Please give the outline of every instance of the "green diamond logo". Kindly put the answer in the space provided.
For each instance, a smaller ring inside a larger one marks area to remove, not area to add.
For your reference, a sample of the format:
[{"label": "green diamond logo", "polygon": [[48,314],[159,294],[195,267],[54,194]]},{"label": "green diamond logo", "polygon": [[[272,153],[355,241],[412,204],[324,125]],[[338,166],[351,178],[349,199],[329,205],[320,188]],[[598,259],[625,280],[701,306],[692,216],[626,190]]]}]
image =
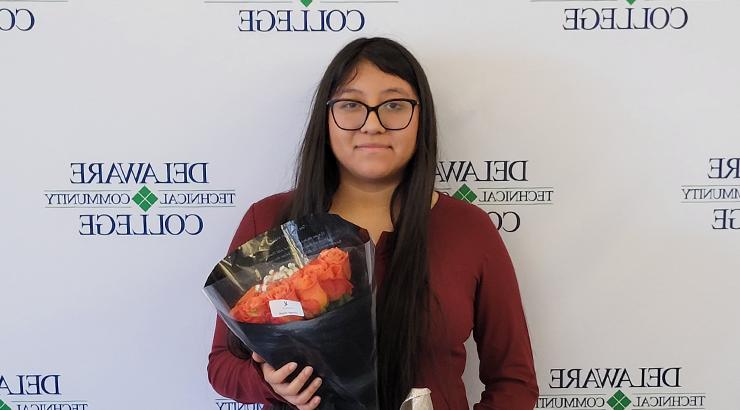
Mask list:
[{"label": "green diamond logo", "polygon": [[623,410],[627,408],[631,404],[631,400],[619,389],[609,400],[608,398],[607,404],[615,410]]},{"label": "green diamond logo", "polygon": [[12,410],[11,407],[1,400],[0,401],[0,410]]},{"label": "green diamond logo", "polygon": [[477,195],[464,183],[453,195],[454,198],[466,201],[472,203],[477,199]]},{"label": "green diamond logo", "polygon": [[133,196],[132,200],[145,212],[149,210],[159,199],[145,186],[144,186]]},{"label": "green diamond logo", "polygon": [[301,3],[306,7],[307,7],[311,4],[313,0],[300,0]]},{"label": "green diamond logo", "polygon": [[634,4],[636,0],[627,0],[627,1],[630,5]]}]

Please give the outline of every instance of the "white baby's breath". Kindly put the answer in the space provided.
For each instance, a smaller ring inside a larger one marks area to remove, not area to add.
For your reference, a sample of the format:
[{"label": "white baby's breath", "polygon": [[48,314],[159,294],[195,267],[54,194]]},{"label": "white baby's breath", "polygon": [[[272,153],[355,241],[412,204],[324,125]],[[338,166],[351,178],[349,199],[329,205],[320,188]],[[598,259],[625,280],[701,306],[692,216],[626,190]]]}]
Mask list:
[{"label": "white baby's breath", "polygon": [[288,263],[287,267],[281,265],[277,272],[272,268],[262,279],[262,283],[255,286],[255,290],[258,292],[266,292],[267,288],[270,283],[290,278],[294,274],[299,270],[295,263]]}]

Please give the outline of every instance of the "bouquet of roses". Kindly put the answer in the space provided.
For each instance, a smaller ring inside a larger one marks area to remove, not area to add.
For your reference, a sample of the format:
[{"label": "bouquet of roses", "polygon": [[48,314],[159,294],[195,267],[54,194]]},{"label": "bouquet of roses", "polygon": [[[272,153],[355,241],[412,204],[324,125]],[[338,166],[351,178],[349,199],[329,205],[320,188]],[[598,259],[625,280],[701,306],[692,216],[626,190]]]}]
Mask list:
[{"label": "bouquet of roses", "polygon": [[239,322],[248,323],[285,323],[293,321],[312,319],[327,311],[333,310],[350,300],[353,286],[350,281],[351,275],[348,252],[335,247],[320,252],[319,256],[300,269],[292,262],[275,270],[271,270],[264,276],[262,284],[257,284],[244,294],[230,312],[231,316]]},{"label": "bouquet of roses", "polygon": [[204,290],[226,325],[248,348],[261,356],[276,369],[292,361],[302,366],[312,365],[315,374],[325,380],[317,394],[322,397],[321,410],[377,409],[376,353],[371,276],[373,271],[374,249],[366,231],[334,215],[318,214],[291,221],[256,237],[241,246],[217,264],[207,279]]}]

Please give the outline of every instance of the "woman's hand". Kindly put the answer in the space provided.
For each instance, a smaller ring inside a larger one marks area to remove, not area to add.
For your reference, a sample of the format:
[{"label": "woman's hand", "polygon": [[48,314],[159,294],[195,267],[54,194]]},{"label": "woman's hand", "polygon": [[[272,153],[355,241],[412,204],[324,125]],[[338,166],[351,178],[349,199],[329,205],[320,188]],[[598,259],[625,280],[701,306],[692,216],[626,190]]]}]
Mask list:
[{"label": "woman's hand", "polygon": [[297,369],[297,363],[289,363],[276,370],[261,357],[255,353],[252,353],[252,358],[255,362],[260,364],[265,381],[271,386],[274,391],[289,403],[295,406],[300,410],[313,410],[317,408],[321,400],[320,396],[313,396],[323,381],[319,378],[315,378],[311,383],[305,386],[313,371],[312,367],[306,367],[290,382],[286,384],[285,379]]}]

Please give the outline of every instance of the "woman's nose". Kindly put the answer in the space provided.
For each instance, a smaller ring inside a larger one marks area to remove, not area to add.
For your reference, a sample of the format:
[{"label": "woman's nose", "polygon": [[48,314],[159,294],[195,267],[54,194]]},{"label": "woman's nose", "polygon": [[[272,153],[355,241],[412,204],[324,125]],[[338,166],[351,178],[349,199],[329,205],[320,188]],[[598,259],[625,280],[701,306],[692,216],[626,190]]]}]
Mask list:
[{"label": "woman's nose", "polygon": [[377,112],[378,111],[374,111],[369,113],[369,115],[365,123],[361,129],[362,132],[369,133],[380,133],[385,131],[385,129],[380,122]]}]

